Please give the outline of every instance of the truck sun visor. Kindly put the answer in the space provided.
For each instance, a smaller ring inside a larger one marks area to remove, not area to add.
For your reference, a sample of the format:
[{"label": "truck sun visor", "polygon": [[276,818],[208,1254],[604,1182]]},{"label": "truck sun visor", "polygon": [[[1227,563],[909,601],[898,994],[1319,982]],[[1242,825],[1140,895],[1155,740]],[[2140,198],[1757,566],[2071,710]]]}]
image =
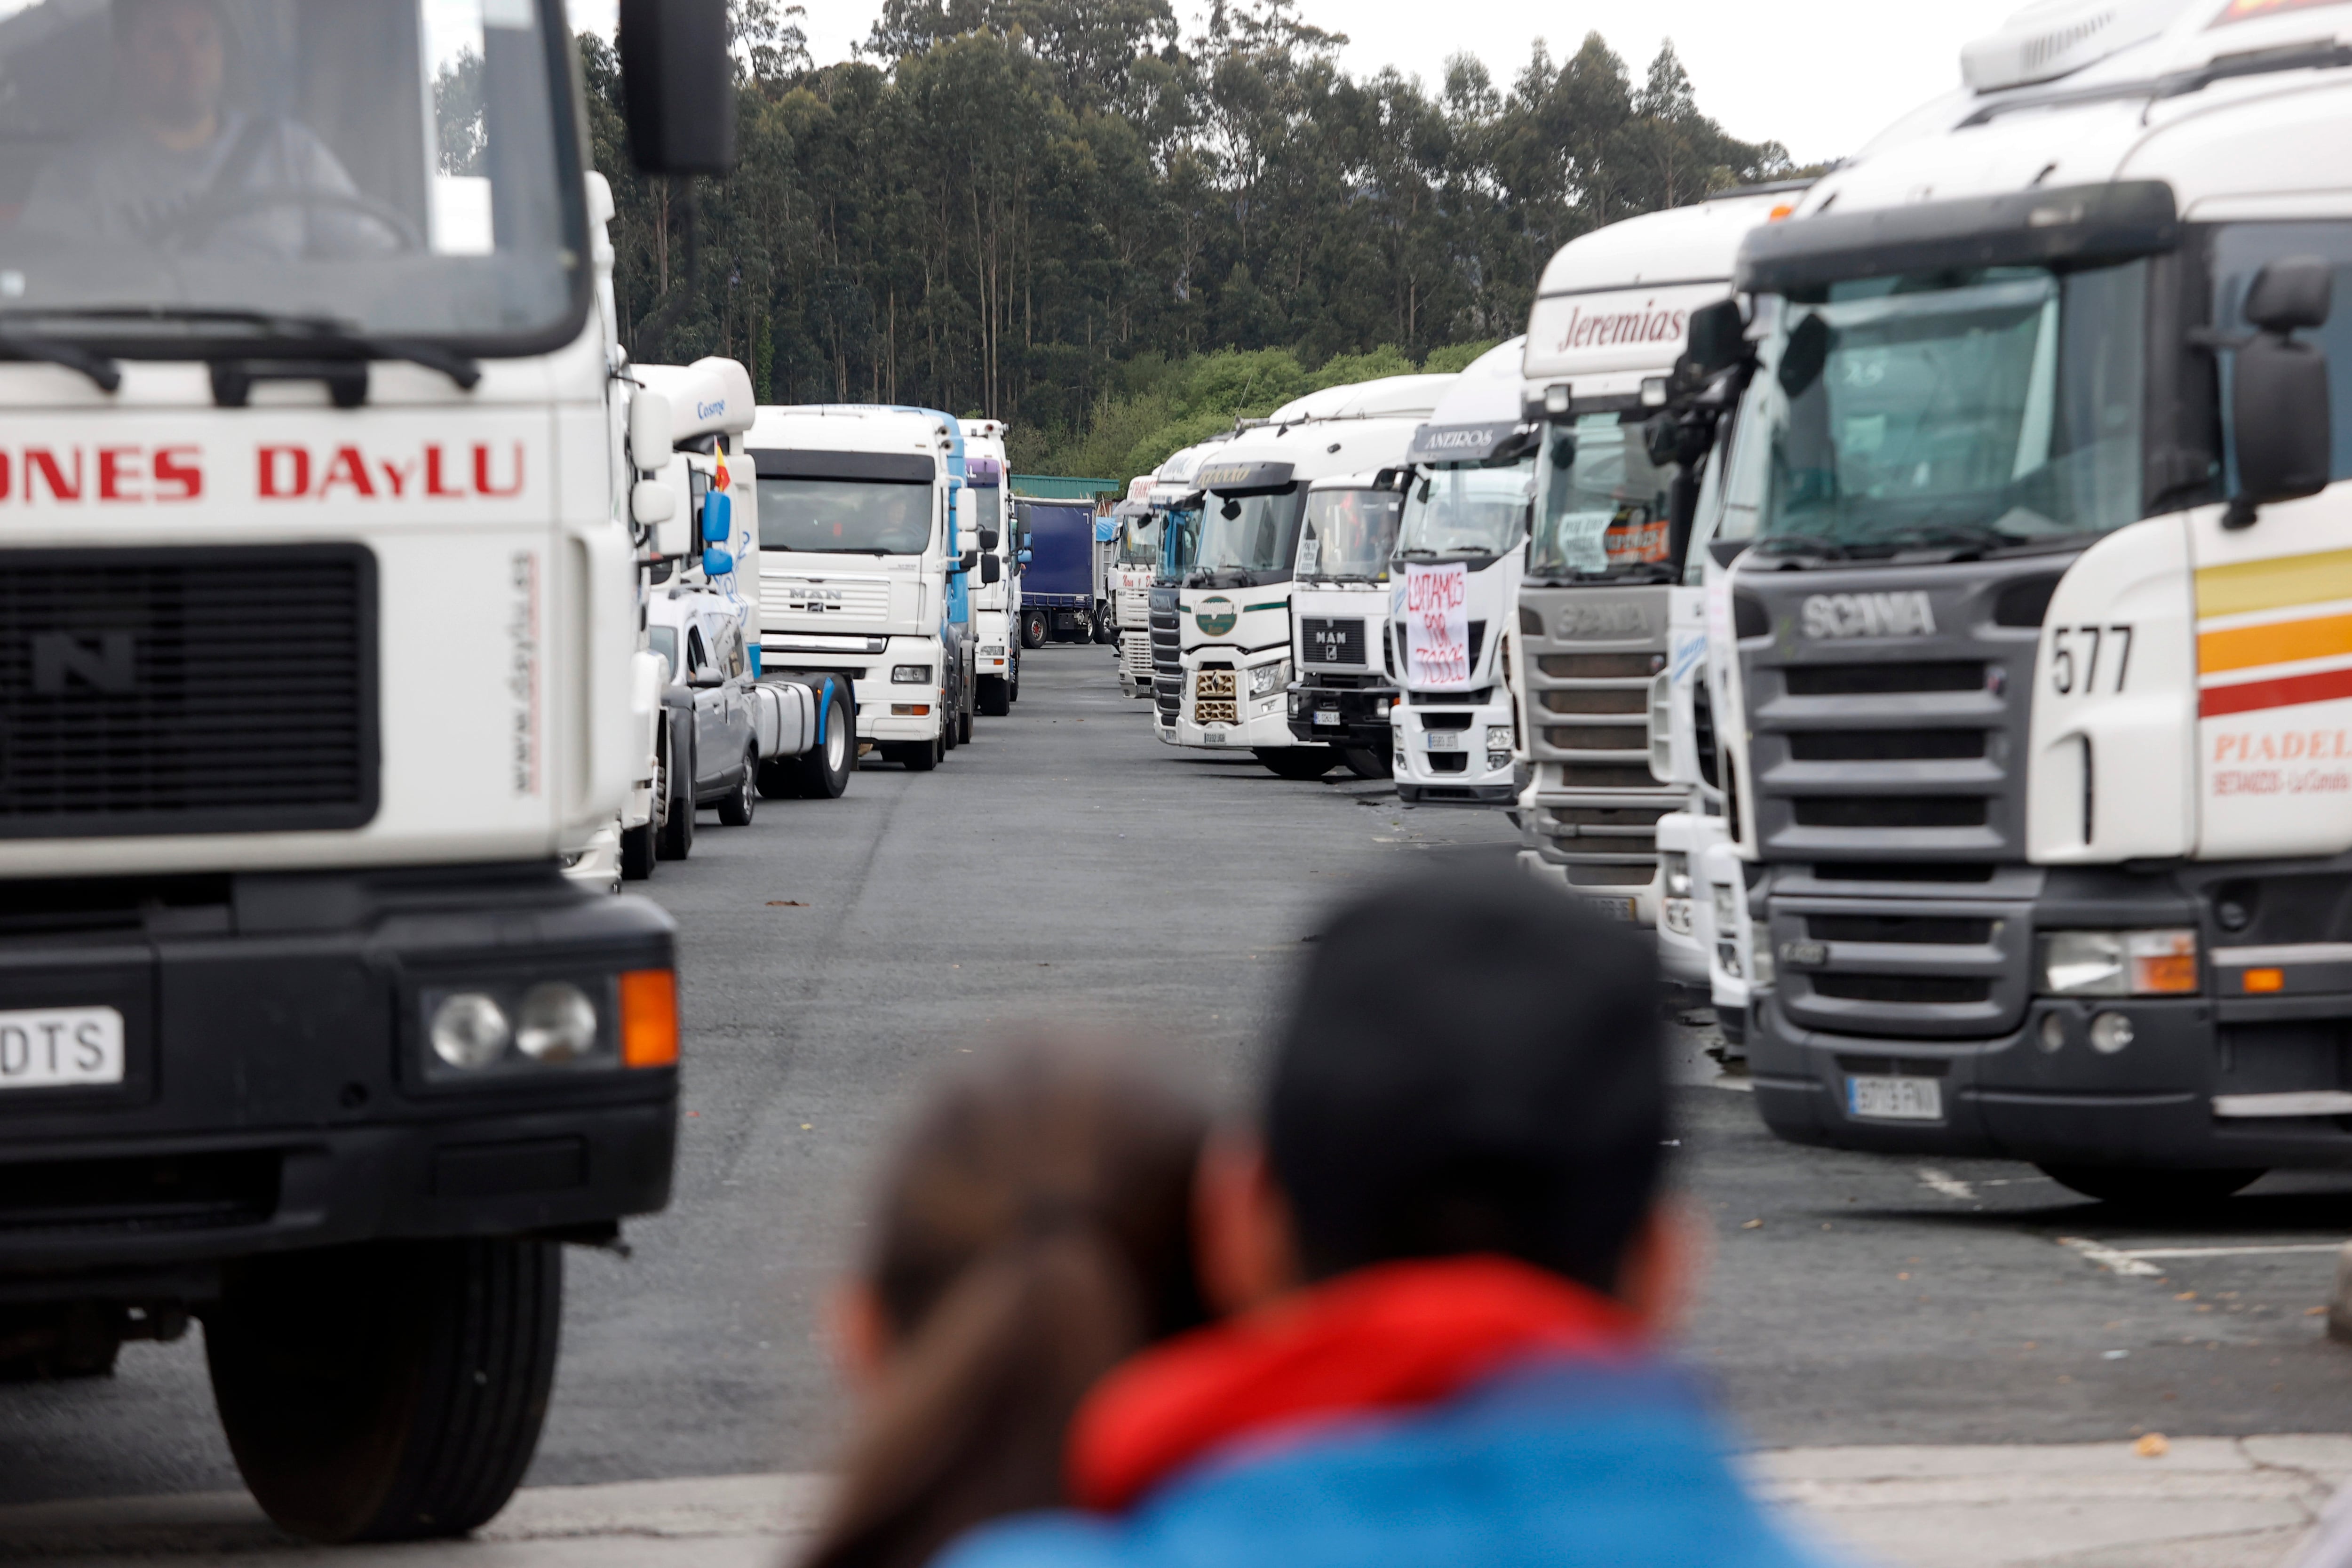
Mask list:
[{"label": "truck sun visor", "polygon": [[798,449],[754,449],[751,454],[759,478],[795,478],[927,484],[933,482],[939,473],[936,458],[919,454]]},{"label": "truck sun visor", "polygon": [[2163,181],[2140,181],[2021,192],[1849,213],[1833,212],[1756,228],[1743,241],[1734,283],[1739,291],[1803,297],[1834,282],[1960,268],[2040,265],[2086,266],[2117,262],[2168,251],[2179,243],[2179,228],[2173,192]]},{"label": "truck sun visor", "polygon": [[965,478],[968,485],[973,488],[1002,488],[1004,469],[1002,462],[993,458],[967,457],[965,460]]},{"label": "truck sun visor", "polygon": [[1448,462],[1485,461],[1499,454],[1517,439],[1522,427],[1514,421],[1448,426],[1423,425],[1415,431],[1406,461],[1413,464]]},{"label": "truck sun visor", "polygon": [[1227,494],[1249,491],[1279,489],[1292,483],[1296,466],[1290,462],[1274,461],[1243,462],[1205,463],[1195,474],[1192,484],[1200,489]]}]

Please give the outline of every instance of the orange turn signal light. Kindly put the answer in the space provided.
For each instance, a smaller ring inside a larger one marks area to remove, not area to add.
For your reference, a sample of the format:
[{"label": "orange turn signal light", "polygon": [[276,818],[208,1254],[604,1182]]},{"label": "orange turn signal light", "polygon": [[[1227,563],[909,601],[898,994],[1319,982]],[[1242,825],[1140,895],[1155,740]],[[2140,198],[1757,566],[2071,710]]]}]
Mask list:
[{"label": "orange turn signal light", "polygon": [[892,704],[891,710],[893,716],[907,717],[926,717],[932,711],[929,704]]},{"label": "orange turn signal light", "polygon": [[2242,975],[2242,989],[2248,994],[2276,993],[2284,989],[2284,970],[2274,967],[2246,969]]},{"label": "orange turn signal light", "polygon": [[619,977],[621,1053],[625,1068],[675,1067],[679,1058],[679,1029],[675,972],[667,968],[624,972]]}]

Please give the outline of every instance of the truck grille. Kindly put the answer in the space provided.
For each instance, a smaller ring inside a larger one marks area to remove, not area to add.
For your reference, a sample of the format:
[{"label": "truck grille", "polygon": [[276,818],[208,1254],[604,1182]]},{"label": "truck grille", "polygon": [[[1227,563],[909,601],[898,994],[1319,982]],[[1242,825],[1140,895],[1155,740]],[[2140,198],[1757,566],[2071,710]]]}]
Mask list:
[{"label": "truck grille", "polygon": [[1117,591],[1115,605],[1118,624],[1121,629],[1139,631],[1146,627],[1149,616],[1149,589],[1138,587],[1124,587]]},{"label": "truck grille", "polygon": [[374,558],[357,545],[8,552],[0,569],[0,837],[314,830],[358,827],[375,815],[378,785]]},{"label": "truck grille", "polygon": [[1304,663],[1345,665],[1361,668],[1366,664],[1366,623],[1360,620],[1307,616],[1301,619],[1301,646]]},{"label": "truck grille", "polygon": [[1141,630],[1122,630],[1119,635],[1119,658],[1121,674],[1139,686],[1146,686],[1151,682],[1154,668],[1149,633]]},{"label": "truck grille", "polygon": [[1194,675],[1194,722],[1202,725],[1219,724],[1236,725],[1240,722],[1238,706],[1238,673],[1231,669],[1200,669]]},{"label": "truck grille", "polygon": [[1520,593],[1519,644],[1533,725],[1528,745],[1543,810],[1532,818],[1537,847],[1545,859],[1566,866],[1571,886],[1645,887],[1655,875],[1654,822],[1684,804],[1684,792],[1660,784],[1651,766],[1649,715],[1651,679],[1664,666],[1669,595],[1664,587],[1553,588],[1528,585]]},{"label": "truck grille", "polygon": [[1149,631],[1152,684],[1158,720],[1163,725],[1173,725],[1181,710],[1183,683],[1181,659],[1180,591],[1173,587],[1154,587],[1149,591]]},{"label": "truck grille", "polygon": [[[788,617],[819,621],[827,628],[835,624],[880,623],[888,620],[890,590],[887,581],[762,575],[760,584],[762,617]],[[782,630],[773,619],[764,622],[769,631]]]}]

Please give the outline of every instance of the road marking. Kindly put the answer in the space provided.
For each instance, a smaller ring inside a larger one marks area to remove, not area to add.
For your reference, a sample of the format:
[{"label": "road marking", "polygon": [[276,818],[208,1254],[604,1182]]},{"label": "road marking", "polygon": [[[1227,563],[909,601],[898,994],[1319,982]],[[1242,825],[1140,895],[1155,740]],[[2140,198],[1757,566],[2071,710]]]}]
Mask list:
[{"label": "road marking", "polygon": [[2129,1253],[2108,1247],[2091,1239],[2076,1237],[2058,1237],[2058,1244],[2119,1276],[2155,1277],[2162,1272],[2153,1265],[2143,1261]]},{"label": "road marking", "polygon": [[2314,1243],[2310,1244],[2272,1244],[2238,1246],[2133,1248],[2126,1255],[2137,1258],[2176,1258],[2292,1254],[2334,1254],[2342,1250],[2342,1243]]},{"label": "road marking", "polygon": [[2342,1243],[2288,1243],[2199,1247],[2119,1247],[2088,1238],[2058,1237],[2058,1244],[2120,1276],[2156,1277],[2162,1273],[2155,1260],[2263,1256],[2335,1254],[2342,1251]]},{"label": "road marking", "polygon": [[1940,1169],[1922,1166],[1916,1173],[1920,1181],[1941,1194],[1958,1201],[1974,1202],[1978,1195],[1969,1183],[1954,1177]]}]

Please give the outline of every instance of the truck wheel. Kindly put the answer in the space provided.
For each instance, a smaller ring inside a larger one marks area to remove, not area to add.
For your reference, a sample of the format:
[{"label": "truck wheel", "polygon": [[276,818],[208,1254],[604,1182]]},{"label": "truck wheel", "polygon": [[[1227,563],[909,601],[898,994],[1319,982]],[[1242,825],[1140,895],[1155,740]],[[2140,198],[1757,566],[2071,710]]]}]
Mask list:
[{"label": "truck wheel", "polygon": [[1328,746],[1294,746],[1278,748],[1253,748],[1255,756],[1280,778],[1296,781],[1318,780],[1341,762],[1339,752]]},{"label": "truck wheel", "polygon": [[926,742],[899,743],[898,756],[908,772],[926,772],[935,770],[945,758],[945,727],[943,722],[940,731]]},{"label": "truck wheel", "polygon": [[625,880],[643,880],[652,877],[656,858],[656,824],[650,821],[621,831],[619,846],[621,875]]},{"label": "truck wheel", "polygon": [[740,780],[732,792],[719,803],[718,809],[721,824],[731,826],[749,826],[752,822],[759,795],[757,781],[760,765],[756,746],[747,749]]},{"label": "truck wheel", "polygon": [[1097,614],[1094,623],[1094,641],[1099,645],[1115,644],[1118,636],[1118,631],[1109,613],[1105,612]]},{"label": "truck wheel", "polygon": [[970,744],[972,739],[977,699],[976,693],[971,700],[961,704],[954,721],[959,744]]},{"label": "truck wheel", "polygon": [[986,676],[981,678],[979,684],[979,711],[982,716],[1000,717],[1007,715],[1011,708],[1010,683],[1006,677]]},{"label": "truck wheel", "polygon": [[691,742],[686,744],[686,764],[682,769],[675,764],[676,747],[665,746],[662,758],[663,771],[656,784],[668,804],[656,843],[661,858],[681,861],[690,856],[694,838],[696,809],[693,795],[694,758]]},{"label": "truck wheel", "polygon": [[823,716],[824,743],[784,763],[793,770],[799,795],[811,799],[836,798],[844,794],[856,766],[856,745],[852,721],[845,700],[836,689],[830,696],[827,710]]},{"label": "truck wheel", "polygon": [[1009,661],[1009,671],[1007,679],[1007,700],[1012,703],[1017,703],[1020,692],[1019,672],[1021,664],[1016,651]]},{"label": "truck wheel", "polygon": [[961,700],[951,703],[943,702],[940,707],[940,736],[942,752],[953,750],[960,742],[959,729]]},{"label": "truck wheel", "polygon": [[1043,609],[1024,610],[1021,625],[1021,642],[1023,647],[1033,649],[1043,647],[1047,639],[1049,629],[1048,618]]},{"label": "truck wheel", "polygon": [[2243,1189],[2266,1173],[2260,1169],[2179,1169],[2037,1163],[2037,1168],[2054,1181],[2076,1193],[2121,1207],[2155,1212],[2165,1212],[2218,1203]]},{"label": "truck wheel", "polygon": [[242,1260],[225,1272],[223,1297],[205,1317],[206,1354],[220,1417],[239,1470],[261,1507],[280,1528],[317,1542],[340,1542],[461,1536],[501,1510],[522,1477],[539,1437],[555,1368],[561,1329],[562,1259],[556,1242],[497,1238],[382,1243]]},{"label": "truck wheel", "polygon": [[1391,752],[1369,748],[1343,748],[1341,755],[1349,771],[1358,778],[1370,780],[1393,778],[1393,760]]}]

